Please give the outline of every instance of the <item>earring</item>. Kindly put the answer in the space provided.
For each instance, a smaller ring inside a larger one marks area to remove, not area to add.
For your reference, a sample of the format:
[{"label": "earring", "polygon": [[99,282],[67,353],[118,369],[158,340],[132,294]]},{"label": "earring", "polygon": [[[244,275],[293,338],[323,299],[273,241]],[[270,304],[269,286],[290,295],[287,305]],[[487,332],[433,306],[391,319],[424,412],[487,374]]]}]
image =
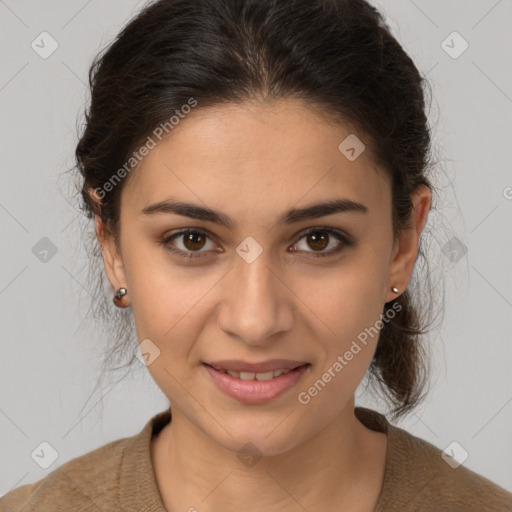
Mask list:
[{"label": "earring", "polygon": [[126,307],[127,306],[122,306],[121,303],[123,297],[128,294],[126,288],[119,288],[115,294],[114,293],[113,301],[116,306],[120,308]]},{"label": "earring", "polygon": [[391,289],[393,293],[397,294],[399,292],[398,288],[394,287],[391,288],[393,289]]}]

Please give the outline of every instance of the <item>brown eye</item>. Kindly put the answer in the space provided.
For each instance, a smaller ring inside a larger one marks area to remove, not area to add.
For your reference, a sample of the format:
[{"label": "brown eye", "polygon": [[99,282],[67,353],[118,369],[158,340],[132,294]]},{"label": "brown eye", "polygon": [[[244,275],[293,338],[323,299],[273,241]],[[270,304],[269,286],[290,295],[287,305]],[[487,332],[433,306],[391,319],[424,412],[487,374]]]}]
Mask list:
[{"label": "brown eye", "polygon": [[200,249],[204,246],[205,242],[205,237],[201,233],[197,232],[191,232],[183,235],[183,243],[186,248],[192,251],[196,251]]},{"label": "brown eye", "polygon": [[[305,252],[314,257],[322,257],[335,256],[346,248],[354,246],[355,242],[347,235],[337,230],[329,228],[313,228],[306,232],[293,247],[293,253]],[[330,250],[324,250],[330,246]]]},{"label": "brown eye", "polygon": [[328,245],[329,235],[321,231],[317,231],[312,234],[307,235],[307,242],[312,249],[322,251]]},{"label": "brown eye", "polygon": [[[180,256],[187,258],[192,258],[205,256],[204,252],[211,252],[207,250],[203,250],[205,247],[214,251],[218,251],[210,236],[203,231],[192,229],[185,229],[167,236],[162,239],[161,242],[164,247],[170,251]],[[207,247],[208,241],[212,246]]]}]

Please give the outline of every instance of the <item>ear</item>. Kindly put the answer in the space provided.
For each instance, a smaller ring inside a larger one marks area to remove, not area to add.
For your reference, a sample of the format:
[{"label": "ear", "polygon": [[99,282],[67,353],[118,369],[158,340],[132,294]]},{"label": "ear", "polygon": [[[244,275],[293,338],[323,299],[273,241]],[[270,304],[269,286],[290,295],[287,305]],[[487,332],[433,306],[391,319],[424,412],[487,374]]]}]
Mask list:
[{"label": "ear", "polygon": [[389,280],[386,295],[386,302],[394,299],[398,296],[390,290],[395,286],[401,294],[407,287],[410,281],[414,266],[418,253],[421,234],[426,223],[431,204],[431,193],[429,188],[424,185],[419,185],[411,194],[411,198],[413,205],[410,221],[410,226],[402,231],[398,236],[393,249],[392,259],[389,270]]},{"label": "ear", "polygon": [[112,236],[108,234],[102,221],[98,215],[95,215],[95,227],[96,235],[101,247],[106,275],[111,285],[113,293],[121,287],[126,287],[126,279],[123,261]]}]

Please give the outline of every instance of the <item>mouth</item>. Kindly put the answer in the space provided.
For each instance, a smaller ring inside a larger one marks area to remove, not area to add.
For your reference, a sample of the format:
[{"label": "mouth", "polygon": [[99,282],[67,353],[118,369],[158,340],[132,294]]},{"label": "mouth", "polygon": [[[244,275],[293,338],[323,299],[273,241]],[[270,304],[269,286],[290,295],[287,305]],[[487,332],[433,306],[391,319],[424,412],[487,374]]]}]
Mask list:
[{"label": "mouth", "polygon": [[246,381],[253,380],[265,381],[270,380],[284,374],[288,373],[293,370],[280,369],[272,371],[264,372],[252,372],[244,371],[240,372],[236,371],[219,369],[218,371],[229,375],[235,378]]},{"label": "mouth", "polygon": [[208,361],[203,364],[210,366],[219,371],[243,373],[265,373],[273,371],[289,371],[308,363],[304,361],[284,359],[273,359],[257,363],[238,360],[228,360]]},{"label": "mouth", "polygon": [[239,361],[223,361],[204,363],[202,365],[218,388],[230,397],[242,402],[253,404],[266,402],[277,397],[296,385],[301,378],[310,368],[312,364],[299,361],[283,360],[274,360],[261,363],[250,363]]}]

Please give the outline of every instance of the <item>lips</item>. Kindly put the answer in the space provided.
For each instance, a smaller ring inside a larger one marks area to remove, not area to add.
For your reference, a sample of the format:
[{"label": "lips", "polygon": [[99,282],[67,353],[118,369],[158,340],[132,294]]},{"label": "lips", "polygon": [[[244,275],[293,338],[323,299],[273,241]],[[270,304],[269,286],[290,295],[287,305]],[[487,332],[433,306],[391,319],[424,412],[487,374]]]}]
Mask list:
[{"label": "lips", "polygon": [[[298,361],[282,360],[273,360],[260,363],[249,363],[241,361],[230,361],[203,363],[202,366],[218,389],[235,400],[249,404],[260,404],[276,398],[298,384],[304,374],[310,371],[311,364]],[[263,372],[244,371],[256,369],[270,369]],[[240,368],[243,370],[234,370],[230,368]],[[219,369],[215,368],[213,364],[218,365]]]}]

